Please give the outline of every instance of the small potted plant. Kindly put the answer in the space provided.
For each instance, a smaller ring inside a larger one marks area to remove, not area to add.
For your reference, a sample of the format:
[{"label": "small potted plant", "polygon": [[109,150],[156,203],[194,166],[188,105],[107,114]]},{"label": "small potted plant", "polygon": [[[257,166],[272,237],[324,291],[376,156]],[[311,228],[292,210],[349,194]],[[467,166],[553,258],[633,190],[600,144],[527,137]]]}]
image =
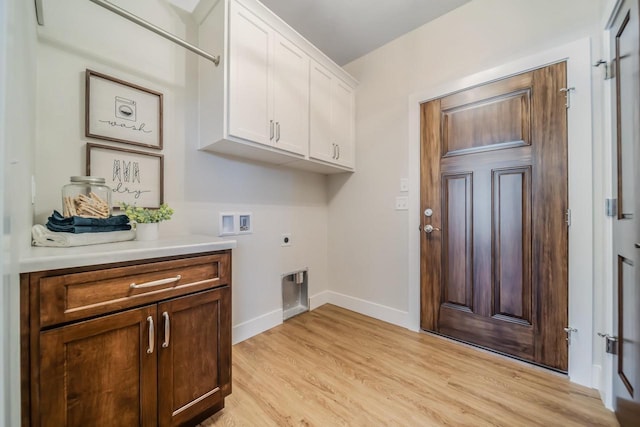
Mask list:
[{"label": "small potted plant", "polygon": [[144,241],[157,240],[159,232],[159,223],[163,221],[169,220],[174,212],[167,204],[162,203],[158,209],[151,209],[139,207],[125,203],[121,203],[120,206],[131,222],[135,223],[136,235],[136,240]]}]

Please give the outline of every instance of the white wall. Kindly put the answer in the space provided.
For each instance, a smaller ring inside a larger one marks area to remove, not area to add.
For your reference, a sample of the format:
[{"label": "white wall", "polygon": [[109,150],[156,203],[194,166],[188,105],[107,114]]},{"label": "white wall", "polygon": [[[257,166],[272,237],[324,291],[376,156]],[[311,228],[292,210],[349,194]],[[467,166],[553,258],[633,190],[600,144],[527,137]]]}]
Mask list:
[{"label": "white wall", "polygon": [[[162,92],[164,96],[165,200],[177,211],[173,220],[161,224],[161,234],[166,236],[193,233],[217,236],[219,211],[253,212],[253,235],[238,236],[238,247],[233,253],[233,321],[235,342],[282,321],[280,274],[309,266],[310,296],[322,291],[327,287],[327,200],[325,176],[283,169],[224,158],[197,150],[197,83],[198,57],[191,53],[87,1],[58,0],[45,2],[45,26],[38,28],[37,136],[35,162],[37,190],[35,208],[36,220],[42,224],[53,209],[60,209],[60,189],[72,176],[85,174],[85,142],[104,143],[122,147],[126,145],[86,138],[84,134],[84,71],[88,68]],[[144,0],[133,2],[123,0],[115,2],[135,14],[197,45],[197,29],[190,16],[160,0]],[[281,233],[292,233],[292,246],[283,248],[280,244]]]},{"label": "white wall", "polygon": [[28,235],[32,217],[30,198],[30,178],[33,168],[32,159],[34,139],[35,105],[35,17],[33,3],[20,0],[7,0],[0,9],[0,39],[2,43],[2,51],[7,60],[0,70],[1,103],[4,107],[0,107],[1,137],[4,142],[0,156],[1,172],[4,181],[0,187],[2,191],[2,287],[0,291],[0,345],[2,349],[0,368],[0,380],[2,387],[0,402],[0,425],[20,426],[20,384],[19,297],[18,252],[29,245]]},{"label": "white wall", "polygon": [[[385,306],[379,312],[384,313],[391,309],[409,313],[411,304],[418,306],[418,301],[409,301],[409,246],[408,239],[409,227],[419,234],[418,223],[409,223],[407,212],[394,211],[394,198],[399,195],[399,180],[409,174],[408,144],[409,120],[408,102],[410,95],[543,51],[586,37],[592,37],[592,57],[600,56],[602,3],[598,0],[535,1],[519,0],[475,0],[349,64],[345,67],[360,83],[357,92],[357,173],[351,177],[330,177],[329,182],[329,240],[330,290]],[[601,126],[601,91],[594,91],[594,124]],[[601,209],[602,189],[596,188],[599,193],[594,195],[594,209]],[[594,257],[594,264],[602,263],[601,259]],[[585,140],[585,148],[590,149],[589,142]],[[596,299],[599,307],[602,300]]]}]

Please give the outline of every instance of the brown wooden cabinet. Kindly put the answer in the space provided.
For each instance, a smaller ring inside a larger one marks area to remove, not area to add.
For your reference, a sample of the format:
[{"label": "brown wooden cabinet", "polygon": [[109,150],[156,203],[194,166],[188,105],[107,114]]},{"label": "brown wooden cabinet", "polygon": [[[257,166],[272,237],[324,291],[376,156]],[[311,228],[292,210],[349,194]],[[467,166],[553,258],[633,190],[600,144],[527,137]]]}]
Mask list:
[{"label": "brown wooden cabinet", "polygon": [[231,391],[231,291],[230,250],[204,255],[66,270],[22,274],[22,304],[23,424],[38,426],[166,426],[194,424],[224,407],[224,399]]}]

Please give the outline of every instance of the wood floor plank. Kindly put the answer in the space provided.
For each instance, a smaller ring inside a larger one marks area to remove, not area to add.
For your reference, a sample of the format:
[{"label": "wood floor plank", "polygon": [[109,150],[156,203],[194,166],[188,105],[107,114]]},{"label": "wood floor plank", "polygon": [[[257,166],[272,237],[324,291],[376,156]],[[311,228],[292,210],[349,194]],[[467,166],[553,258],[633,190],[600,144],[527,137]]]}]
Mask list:
[{"label": "wood floor plank", "polygon": [[236,345],[233,349],[233,393],[225,400],[225,409],[202,423],[201,427],[220,426],[516,426],[618,426],[615,416],[603,407],[596,391],[573,384],[564,376],[439,337],[411,331],[330,305],[324,306],[289,320],[284,324]]}]

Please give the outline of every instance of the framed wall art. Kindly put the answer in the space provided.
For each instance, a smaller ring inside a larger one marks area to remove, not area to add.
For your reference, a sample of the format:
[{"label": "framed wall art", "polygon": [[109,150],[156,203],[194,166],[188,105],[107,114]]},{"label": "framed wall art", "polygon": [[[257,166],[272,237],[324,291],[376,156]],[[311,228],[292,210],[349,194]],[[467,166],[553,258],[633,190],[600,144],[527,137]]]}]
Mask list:
[{"label": "framed wall art", "polygon": [[121,202],[147,208],[158,208],[163,202],[163,180],[164,158],[163,154],[150,153],[96,144],[86,143],[86,172],[87,176],[104,177],[107,185],[112,188],[112,206],[119,210]]},{"label": "framed wall art", "polygon": [[85,109],[85,136],[90,137],[142,146],[161,150],[163,145],[163,97],[162,93],[148,89],[87,69],[86,74]]}]

